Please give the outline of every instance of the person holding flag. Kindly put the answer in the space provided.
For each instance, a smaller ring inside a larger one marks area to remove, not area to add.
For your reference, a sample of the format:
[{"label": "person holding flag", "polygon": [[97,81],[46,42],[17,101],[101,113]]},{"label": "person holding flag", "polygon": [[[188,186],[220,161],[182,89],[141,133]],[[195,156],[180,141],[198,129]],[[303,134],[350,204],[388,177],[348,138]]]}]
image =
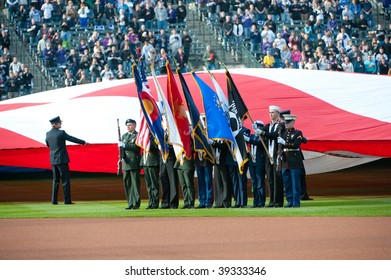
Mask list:
[{"label": "person holding flag", "polygon": [[125,123],[127,127],[127,132],[121,136],[121,140],[118,144],[124,151],[122,159],[123,181],[126,199],[128,204],[126,210],[139,209],[140,205],[140,147],[137,146],[135,142],[137,137],[138,132],[136,130],[136,121],[132,119],[127,119]]},{"label": "person holding flag", "polygon": [[227,153],[230,153],[229,149],[232,145],[234,149],[232,153],[236,154],[236,142],[229,125],[225,112],[223,108],[224,104],[220,100],[217,94],[203,81],[193,72],[192,74],[200,89],[205,113],[208,139],[207,141],[215,150],[215,155],[214,200],[214,208],[227,208],[231,207],[232,189],[232,185],[227,167],[225,163]]},{"label": "person holding flag", "polygon": [[270,199],[267,207],[283,207],[283,183],[281,171],[277,169],[278,148],[277,137],[282,134],[285,128],[283,124],[279,122],[280,112],[280,107],[274,105],[270,105],[269,107],[270,123],[266,124],[262,129],[259,129],[257,124],[254,123],[253,126],[254,130],[257,135],[263,135],[267,140],[267,144],[268,148],[267,152],[272,156],[273,161],[271,162],[270,160],[266,161],[266,173],[268,182],[269,190],[269,195]]}]

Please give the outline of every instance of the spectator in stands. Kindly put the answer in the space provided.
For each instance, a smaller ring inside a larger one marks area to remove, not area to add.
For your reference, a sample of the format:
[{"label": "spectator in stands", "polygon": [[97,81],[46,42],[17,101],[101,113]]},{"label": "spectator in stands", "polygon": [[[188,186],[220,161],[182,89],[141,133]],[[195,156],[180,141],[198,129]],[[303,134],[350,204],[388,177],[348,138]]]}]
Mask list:
[{"label": "spectator in stands", "polygon": [[352,1],[348,6],[349,10],[352,11],[353,15],[353,19],[352,19],[354,27],[355,26],[356,26],[358,22],[360,14],[362,13],[362,9],[360,4],[358,0],[352,0]]},{"label": "spectator in stands", "polygon": [[43,58],[43,53],[46,48],[48,42],[49,43],[51,42],[47,39],[47,35],[46,34],[41,37],[43,38],[39,40],[37,46],[37,52],[39,56]]},{"label": "spectator in stands", "polygon": [[75,49],[71,49],[70,52],[69,57],[68,55],[66,62],[67,60],[67,68],[70,72],[72,77],[76,77],[75,76],[79,69],[79,57],[76,53]]},{"label": "spectator in stands", "polygon": [[291,18],[290,17],[290,10],[291,2],[288,0],[283,0],[277,5],[279,5],[280,11],[281,22],[284,24],[291,24],[292,22]]},{"label": "spectator in stands", "polygon": [[12,61],[9,65],[9,74],[10,74],[14,72],[19,72],[17,73],[21,72],[21,65],[23,65],[19,62],[17,57],[15,56],[13,56],[13,60]]},{"label": "spectator in stands", "polygon": [[37,37],[40,27],[33,18],[32,20],[31,18],[31,24],[29,29],[26,30],[29,32],[29,36],[30,46],[31,48],[35,48],[37,44],[38,40],[38,37]]},{"label": "spectator in stands", "polygon": [[274,42],[275,38],[276,37],[274,32],[271,30],[270,30],[268,25],[265,25],[263,28],[262,33],[261,31],[261,36],[264,42],[266,37],[267,39],[268,37],[268,42],[270,43]]},{"label": "spectator in stands", "polygon": [[52,20],[53,5],[50,2],[50,0],[45,0],[45,2],[41,7],[41,11],[43,11],[43,22],[48,23],[50,23]]},{"label": "spectator in stands", "polygon": [[298,45],[293,45],[293,47],[291,53],[291,60],[295,69],[298,69],[299,67],[299,63],[301,60],[302,55],[301,54],[300,50],[298,49]]},{"label": "spectator in stands", "polygon": [[203,60],[205,64],[207,70],[216,70],[217,68],[216,61],[217,63],[217,57],[216,53],[212,50],[211,46],[208,45],[207,44],[205,53],[203,55]]},{"label": "spectator in stands", "polygon": [[[277,28],[276,22],[273,18],[271,14],[268,14],[267,17],[266,21],[264,22],[264,26],[268,26],[268,30],[272,31],[275,35]],[[269,38],[269,42],[270,40],[272,38]]]},{"label": "spectator in stands", "polygon": [[244,39],[248,39],[250,38],[251,28],[253,22],[252,19],[255,16],[251,14],[249,9],[245,9],[244,15],[243,15],[241,20],[243,27],[244,31],[244,35],[243,37]]},{"label": "spectator in stands", "polygon": [[19,4],[18,5],[18,0],[7,0],[6,2],[8,6],[8,14],[9,24],[12,25],[13,25],[15,17],[16,18],[17,13]]},{"label": "spectator in stands", "polygon": [[74,8],[73,3],[72,1],[68,1],[67,7],[65,9],[65,16],[67,23],[69,27],[73,27],[76,23],[77,21],[77,17],[78,13],[77,12]]},{"label": "spectator in stands", "polygon": [[354,71],[354,67],[350,60],[348,56],[345,56],[343,59],[343,61],[341,65],[344,72],[348,72],[353,73]]},{"label": "spectator in stands", "polygon": [[94,24],[96,27],[101,26],[103,26],[104,22],[105,8],[103,4],[100,0],[96,0],[92,8],[94,17]]},{"label": "spectator in stands", "polygon": [[114,75],[112,71],[110,70],[108,65],[106,65],[108,64],[104,65],[104,69],[101,71],[100,76],[102,80],[102,82],[107,81],[109,81],[113,79]]},{"label": "spectator in stands", "polygon": [[157,22],[157,28],[158,30],[162,30],[166,29],[167,25],[167,10],[162,1],[158,1],[158,3],[155,8],[154,13],[155,11],[155,18]]},{"label": "spectator in stands", "polygon": [[324,55],[322,55],[318,61],[318,66],[319,70],[328,70],[328,64],[327,57]]},{"label": "spectator in stands", "polygon": [[8,96],[9,100],[11,98],[18,97],[20,96],[20,92],[22,89],[23,81],[19,75],[19,73],[17,72],[11,72],[9,76],[10,78],[7,80],[6,85],[8,89]]},{"label": "spectator in stands", "polygon": [[265,55],[266,55],[268,48],[269,50],[272,46],[272,43],[270,42],[269,41],[268,37],[266,37],[263,39],[262,48],[262,54]]},{"label": "spectator in stands", "polygon": [[164,48],[161,48],[160,51],[155,60],[156,70],[156,74],[159,75],[167,74],[166,63],[169,59],[168,55]]},{"label": "spectator in stands", "polygon": [[33,79],[34,77],[28,68],[28,67],[24,66],[23,71],[20,76],[21,76],[23,83],[23,95],[27,95],[32,93],[33,85]]},{"label": "spectator in stands", "polygon": [[355,62],[353,64],[353,68],[355,73],[365,73],[365,66],[361,56],[357,56],[357,58]]},{"label": "spectator in stands", "polygon": [[368,59],[365,61],[364,62],[365,68],[365,72],[369,74],[376,74],[377,72],[376,60],[374,59],[372,55],[368,55]]},{"label": "spectator in stands", "polygon": [[146,39],[147,41],[148,34],[148,30],[146,28],[145,24],[141,24],[141,25],[138,31],[138,39],[141,43],[142,45]]},{"label": "spectator in stands", "polygon": [[81,2],[79,10],[77,11],[79,20],[79,24],[81,28],[84,28],[88,26],[88,18],[90,11],[87,5]]},{"label": "spectator in stands", "polygon": [[153,29],[153,22],[155,18],[155,14],[154,9],[150,3],[148,2],[146,2],[145,6],[142,10],[142,14],[143,14],[142,18],[144,19],[144,23],[146,27],[147,30],[149,30]]},{"label": "spectator in stands", "polygon": [[118,70],[114,73],[115,75],[115,79],[125,79],[129,77],[127,75],[123,70],[122,64],[119,64],[118,66]]},{"label": "spectator in stands", "polygon": [[347,47],[348,43],[349,39],[350,41],[350,36],[345,32],[345,28],[343,27],[342,27],[340,32],[336,37],[336,41],[340,43],[341,47],[345,49]]},{"label": "spectator in stands", "polygon": [[177,53],[174,58],[175,59],[177,68],[179,68],[180,72],[182,73],[186,73],[187,71],[188,58],[184,52],[183,52],[182,48],[179,48]]},{"label": "spectator in stands", "polygon": [[27,9],[26,9],[24,5],[20,5],[19,8],[19,9],[16,14],[18,21],[18,27],[17,31],[16,31],[19,37],[21,37],[23,29],[27,27],[27,24],[29,20],[29,13]]},{"label": "spectator in stands", "polygon": [[[266,3],[262,0],[255,0],[254,5],[257,16],[256,23],[261,22],[259,21],[264,21],[266,18],[267,11],[267,7]],[[262,22],[261,24],[263,24]]]},{"label": "spectator in stands", "polygon": [[187,57],[188,59],[190,55],[190,53],[191,45],[193,40],[192,39],[189,35],[187,30],[183,30],[182,41],[182,47],[184,52]]},{"label": "spectator in stands", "polygon": [[64,13],[64,7],[61,2],[61,0],[57,0],[52,3],[53,7],[52,13],[51,13],[53,21],[53,22],[57,23],[61,21]]},{"label": "spectator in stands", "polygon": [[120,57],[122,62],[123,70],[126,74],[130,74],[132,71],[131,67],[132,63],[132,54],[128,44],[124,44],[124,46],[122,50],[120,52]]},{"label": "spectator in stands", "polygon": [[309,2],[305,0],[300,0],[299,7],[300,5],[300,20],[304,21],[308,20],[309,16],[310,9],[309,4]]},{"label": "spectator in stands", "polygon": [[158,50],[163,48],[167,53],[168,51],[169,42],[169,38],[166,34],[164,29],[161,29],[159,35],[158,34],[156,39],[157,45]]},{"label": "spectator in stands", "polygon": [[[125,17],[126,21],[126,23],[130,20],[130,16],[131,12],[130,7],[128,2],[124,3],[126,2],[123,0],[119,0],[121,1],[116,1],[118,2],[117,7],[117,14],[119,15],[121,10],[125,11],[123,13]],[[133,3],[130,4],[133,6]]]},{"label": "spectator in stands", "polygon": [[232,30],[234,45],[235,52],[236,51],[240,50],[240,46],[242,43],[243,39],[244,29],[243,25],[239,19],[237,15],[234,15],[234,22]]},{"label": "spectator in stands", "polygon": [[69,87],[77,85],[77,82],[76,81],[69,70],[70,69],[66,69],[65,72],[64,83],[65,87]]},{"label": "spectator in stands", "polygon": [[389,66],[387,60],[384,55],[382,56],[381,56],[379,61],[377,65],[377,73],[380,75],[388,75]]},{"label": "spectator in stands", "polygon": [[55,54],[55,58],[57,66],[58,67],[65,68],[66,66],[66,51],[63,49],[62,44],[58,44],[57,51],[56,49],[54,56]]},{"label": "spectator in stands", "polygon": [[112,30],[114,30],[115,18],[117,14],[115,8],[114,8],[112,3],[108,2],[105,7],[104,11],[105,19],[105,23],[108,28]]},{"label": "spectator in stands", "polygon": [[224,44],[226,51],[229,51],[229,47],[233,34],[233,24],[231,21],[231,17],[228,15],[225,16],[225,21],[222,25],[222,30],[224,38]]},{"label": "spectator in stands", "polygon": [[251,47],[250,51],[253,53],[257,54],[257,57],[259,57],[260,45],[262,42],[262,38],[260,33],[258,29],[256,24],[252,24],[250,35],[250,41]]},{"label": "spectator in stands", "polygon": [[308,62],[305,64],[304,69],[307,70],[318,70],[318,66],[317,64],[311,56],[309,59],[308,57]]},{"label": "spectator in stands", "polygon": [[43,59],[45,67],[53,67],[54,65],[55,51],[54,51],[50,42],[48,42],[47,44],[46,42],[46,47],[43,52]]},{"label": "spectator in stands", "polygon": [[7,48],[8,49],[10,48],[11,40],[10,42],[10,37],[7,31],[7,30],[2,29],[4,30],[1,30],[0,37],[0,55],[1,53],[1,49]]},{"label": "spectator in stands", "polygon": [[282,34],[281,33],[277,33],[277,38],[275,38],[274,43],[276,43],[276,47],[280,49],[282,51],[284,47],[284,46],[288,45],[287,44],[284,38],[282,38]]},{"label": "spectator in stands", "polygon": [[180,34],[177,34],[177,31],[174,29],[173,29],[169,38],[169,44],[171,49],[171,53],[174,55],[177,53],[179,48],[182,47],[182,40]]},{"label": "spectator in stands", "polygon": [[102,70],[102,68],[99,64],[98,58],[94,57],[93,56],[91,64],[89,68],[90,78],[91,76],[91,82],[95,83],[98,77],[99,78],[100,78],[100,74]]},{"label": "spectator in stands", "polygon": [[265,68],[274,68],[275,60],[273,55],[270,54],[272,53],[268,50],[266,53],[266,54],[263,59],[263,64]]},{"label": "spectator in stands", "polygon": [[39,11],[34,7],[36,6],[31,6],[30,10],[29,15],[30,20],[34,19],[36,23],[40,23],[41,21],[41,17]]},{"label": "spectator in stands", "polygon": [[[269,6],[267,10],[267,14],[268,18],[270,16],[272,21],[275,22],[277,22],[278,21],[280,17],[281,9],[276,0],[272,0],[270,5]],[[275,30],[274,31],[275,33]]]},{"label": "spectator in stands", "polygon": [[167,20],[169,24],[173,24],[177,23],[177,18],[176,11],[171,3],[169,3],[167,7]]},{"label": "spectator in stands", "polygon": [[70,47],[71,41],[71,35],[70,28],[69,24],[67,20],[65,20],[61,22],[60,29],[61,31],[60,36],[63,42],[63,46],[66,48]]},{"label": "spectator in stands", "polygon": [[87,76],[85,72],[81,69],[79,69],[79,71],[76,76],[76,83],[77,85],[81,85],[90,83],[90,81]]}]

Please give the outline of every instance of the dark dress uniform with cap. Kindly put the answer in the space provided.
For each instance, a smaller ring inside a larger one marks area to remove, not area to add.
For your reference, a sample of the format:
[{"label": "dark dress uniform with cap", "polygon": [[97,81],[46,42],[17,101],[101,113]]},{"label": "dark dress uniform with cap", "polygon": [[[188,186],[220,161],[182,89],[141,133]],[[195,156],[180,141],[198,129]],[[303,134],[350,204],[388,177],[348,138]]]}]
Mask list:
[{"label": "dark dress uniform with cap", "polygon": [[178,188],[179,180],[177,171],[174,166],[176,161],[176,158],[173,146],[169,144],[169,150],[168,157],[164,163],[162,156],[160,163],[160,178],[162,186],[162,193],[161,208],[164,209],[171,208],[175,209],[178,208],[179,199],[178,192]]},{"label": "dark dress uniform with cap", "polygon": [[[301,183],[300,174],[303,167],[303,158],[300,150],[300,146],[302,142],[302,133],[300,130],[296,130],[293,126],[291,128],[287,127],[287,129],[282,133],[281,137],[285,143],[282,143],[283,147],[282,169],[282,173],[286,195],[287,205],[284,207],[300,207],[301,191]],[[289,122],[294,121],[296,117],[292,115],[285,115],[285,122]]]},{"label": "dark dress uniform with cap", "polygon": [[87,143],[85,141],[69,135],[63,130],[60,130],[61,125],[57,126],[62,122],[59,116],[54,118],[49,121],[53,126],[51,130],[46,133],[46,144],[50,149],[50,163],[52,166],[53,175],[52,190],[52,195],[51,204],[58,204],[58,191],[60,180],[61,178],[62,182],[64,195],[64,204],[73,204],[71,198],[71,193],[70,176],[68,163],[70,162],[69,156],[66,147],[66,141],[68,141],[79,144],[85,145]]},{"label": "dark dress uniform with cap", "polygon": [[150,143],[150,149],[149,153],[144,152],[141,158],[140,164],[144,171],[144,177],[148,194],[148,199],[149,197],[147,209],[157,209],[159,205],[159,170],[160,156],[158,147],[155,141],[153,136],[151,134]]},{"label": "dark dress uniform with cap", "polygon": [[[249,137],[248,142],[250,145],[249,170],[252,183],[254,200],[253,198],[253,207],[264,207],[266,200],[265,175],[266,175],[265,166],[266,157],[264,148],[258,135],[250,134],[248,129],[248,134],[245,135]],[[262,122],[256,121],[258,128],[262,128],[264,126]]]},{"label": "dark dress uniform with cap", "polygon": [[[138,132],[134,130],[132,133],[126,132],[122,137],[122,142],[124,143],[123,150],[122,166],[123,172],[123,180],[125,193],[128,204],[128,209],[139,209],[140,205],[140,147],[136,145],[135,141],[137,137]],[[125,124],[133,123],[136,124],[135,120],[128,119]]]}]

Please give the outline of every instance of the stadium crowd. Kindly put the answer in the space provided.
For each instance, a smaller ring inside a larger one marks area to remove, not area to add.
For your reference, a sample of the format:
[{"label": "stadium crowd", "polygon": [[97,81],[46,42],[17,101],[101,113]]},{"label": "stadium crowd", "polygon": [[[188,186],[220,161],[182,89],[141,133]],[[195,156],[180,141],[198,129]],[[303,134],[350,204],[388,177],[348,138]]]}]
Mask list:
[{"label": "stadium crowd", "polygon": [[[219,29],[219,40],[227,51],[238,52],[241,45],[247,46],[264,67],[273,68],[289,68],[354,72],[385,75],[391,74],[391,47],[390,43],[391,22],[387,28],[374,21],[372,4],[367,0],[316,0],[310,1],[300,0],[256,0],[252,1],[234,0],[198,0],[196,4],[181,0],[169,2],[150,0],[141,1],[125,0],[80,0],[66,2],[62,0],[7,0],[8,22],[1,23],[0,49],[0,85],[3,99],[31,93],[33,77],[29,70],[10,53],[10,32],[15,32],[28,46],[31,52],[38,56],[44,73],[59,73],[59,86],[68,86],[131,77],[131,66],[134,61],[141,58],[145,60],[148,67],[153,61],[157,75],[165,73],[165,62],[169,61],[176,64],[185,73],[188,69],[188,62],[193,39],[187,31],[186,22],[189,5],[197,5],[201,15],[200,20],[204,19]],[[210,60],[216,60],[216,54],[209,47],[203,56],[205,64],[210,68]],[[389,0],[382,0],[385,11],[389,9]],[[55,72],[47,71],[55,68]]]}]

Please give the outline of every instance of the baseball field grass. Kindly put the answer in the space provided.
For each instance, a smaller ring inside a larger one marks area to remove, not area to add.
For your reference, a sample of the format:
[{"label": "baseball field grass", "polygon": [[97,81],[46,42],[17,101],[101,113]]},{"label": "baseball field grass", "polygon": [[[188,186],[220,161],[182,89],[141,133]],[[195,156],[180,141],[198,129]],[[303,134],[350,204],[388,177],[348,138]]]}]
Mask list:
[{"label": "baseball field grass", "polygon": [[[381,197],[316,197],[311,201],[303,201],[300,208],[222,208],[216,209],[212,208],[208,209],[156,209],[152,210],[146,209],[147,201],[143,201],[139,210],[125,210],[126,204],[124,201],[113,200],[107,201],[78,201],[73,205],[65,205],[61,203],[57,205],[52,205],[47,202],[12,202],[0,203],[0,219],[45,218],[121,218],[126,217],[133,218],[140,217],[144,218],[153,217],[248,217],[310,217],[314,216],[319,217],[369,217],[382,216],[387,217],[391,216],[391,197],[387,196]],[[180,206],[184,204],[181,200]],[[248,204],[251,205],[251,199]]]}]

